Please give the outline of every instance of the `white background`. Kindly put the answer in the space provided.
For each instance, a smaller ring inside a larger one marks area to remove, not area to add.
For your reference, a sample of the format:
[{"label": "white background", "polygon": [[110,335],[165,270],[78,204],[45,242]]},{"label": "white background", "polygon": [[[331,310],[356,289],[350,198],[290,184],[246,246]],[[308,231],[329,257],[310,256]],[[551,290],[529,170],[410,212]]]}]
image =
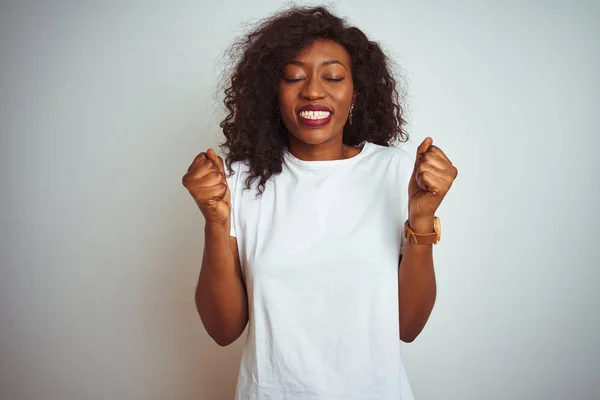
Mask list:
[{"label": "white background", "polygon": [[[280,9],[278,1],[151,2],[5,1],[0,6],[0,398],[7,400],[232,399],[242,340],[224,349],[213,343],[203,329],[192,301],[203,248],[203,218],[180,180],[194,156],[220,140],[217,81],[226,64],[222,52],[245,30],[245,25]],[[429,323],[415,343],[404,345],[405,362],[417,399],[600,399],[599,223],[600,165],[598,160],[600,99],[600,4],[592,1],[484,1],[424,2],[338,1],[333,8],[382,44],[406,77],[411,142],[406,145],[412,152],[425,136],[431,136],[461,171],[439,212],[445,233],[435,252],[439,296]]]}]

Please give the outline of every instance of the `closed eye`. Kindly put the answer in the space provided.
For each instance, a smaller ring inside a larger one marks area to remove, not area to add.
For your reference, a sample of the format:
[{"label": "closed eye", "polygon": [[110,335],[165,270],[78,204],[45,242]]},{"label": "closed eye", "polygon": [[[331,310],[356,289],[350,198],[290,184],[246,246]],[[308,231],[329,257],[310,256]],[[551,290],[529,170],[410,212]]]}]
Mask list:
[{"label": "closed eye", "polygon": [[304,79],[305,78],[284,78],[284,82],[285,81],[289,83],[295,83],[300,81]]},{"label": "closed eye", "polygon": [[[284,81],[288,83],[295,83],[303,80],[306,78],[284,78]],[[342,78],[323,78],[326,80],[332,82],[339,82],[345,79],[345,77],[340,77]]]}]

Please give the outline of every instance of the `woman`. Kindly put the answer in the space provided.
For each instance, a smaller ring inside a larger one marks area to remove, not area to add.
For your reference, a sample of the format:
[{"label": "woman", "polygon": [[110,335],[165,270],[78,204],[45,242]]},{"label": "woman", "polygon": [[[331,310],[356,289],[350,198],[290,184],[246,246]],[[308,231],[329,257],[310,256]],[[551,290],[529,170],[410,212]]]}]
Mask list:
[{"label": "woman", "polygon": [[296,8],[268,19],[238,44],[239,57],[224,98],[229,113],[222,123],[226,163],[211,149],[197,156],[182,180],[205,217],[205,248],[196,295],[197,308],[207,332],[222,347],[235,341],[250,323],[237,385],[237,399],[409,399],[413,397],[399,357],[399,339],[409,343],[421,332],[433,307],[436,290],[431,245],[439,240],[439,225],[434,215],[458,171],[429,137],[418,147],[416,161],[402,149],[390,145],[407,140],[395,82],[381,49],[358,29],[320,8]]}]

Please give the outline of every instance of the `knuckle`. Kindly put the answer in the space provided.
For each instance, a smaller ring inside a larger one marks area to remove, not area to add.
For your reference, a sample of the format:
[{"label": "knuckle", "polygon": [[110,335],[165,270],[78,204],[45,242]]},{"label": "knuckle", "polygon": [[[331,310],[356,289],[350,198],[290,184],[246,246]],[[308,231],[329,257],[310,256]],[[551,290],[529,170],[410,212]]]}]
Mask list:
[{"label": "knuckle", "polygon": [[183,175],[182,179],[182,183],[185,187],[186,186],[189,184],[189,179],[190,179],[188,174],[186,173],[187,174]]},{"label": "knuckle", "polygon": [[207,181],[210,182],[212,182],[214,184],[220,181],[222,179],[221,178],[216,170],[212,169],[210,169],[206,172],[205,176],[207,177]]},{"label": "knuckle", "polygon": [[202,164],[198,166],[195,171],[195,175],[198,177],[202,177],[210,173],[210,169],[206,164]]},{"label": "knuckle", "polygon": [[203,153],[199,153],[194,159],[194,163],[195,162],[201,161],[205,157],[205,153],[201,152]]}]

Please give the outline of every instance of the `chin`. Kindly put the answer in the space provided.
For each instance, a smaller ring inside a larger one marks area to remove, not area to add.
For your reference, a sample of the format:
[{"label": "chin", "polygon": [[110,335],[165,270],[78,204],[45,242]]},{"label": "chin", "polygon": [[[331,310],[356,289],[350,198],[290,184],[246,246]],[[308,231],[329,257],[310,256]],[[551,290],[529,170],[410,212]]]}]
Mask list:
[{"label": "chin", "polygon": [[326,129],[302,129],[294,135],[297,139],[307,144],[314,145],[318,145],[326,142],[332,139],[336,136],[330,130]]}]

